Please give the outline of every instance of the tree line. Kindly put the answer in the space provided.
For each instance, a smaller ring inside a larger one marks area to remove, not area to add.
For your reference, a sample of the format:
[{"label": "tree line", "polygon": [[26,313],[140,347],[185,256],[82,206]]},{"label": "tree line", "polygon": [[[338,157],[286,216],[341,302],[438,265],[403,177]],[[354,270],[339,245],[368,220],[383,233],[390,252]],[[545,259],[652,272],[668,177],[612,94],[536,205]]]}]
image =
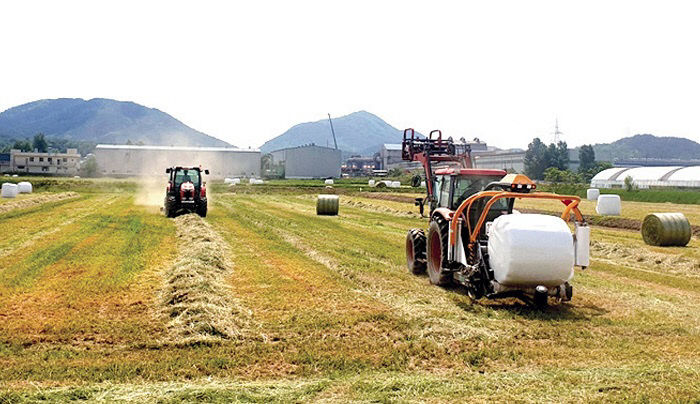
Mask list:
[{"label": "tree line", "polygon": [[580,147],[578,151],[579,163],[579,169],[575,172],[569,169],[570,160],[568,147],[566,142],[561,141],[547,145],[538,138],[536,138],[529,144],[524,158],[525,174],[534,179],[543,180],[551,182],[584,183],[590,182],[591,178],[596,174],[605,169],[613,166],[607,162],[595,162],[595,152],[592,145],[584,145]]}]

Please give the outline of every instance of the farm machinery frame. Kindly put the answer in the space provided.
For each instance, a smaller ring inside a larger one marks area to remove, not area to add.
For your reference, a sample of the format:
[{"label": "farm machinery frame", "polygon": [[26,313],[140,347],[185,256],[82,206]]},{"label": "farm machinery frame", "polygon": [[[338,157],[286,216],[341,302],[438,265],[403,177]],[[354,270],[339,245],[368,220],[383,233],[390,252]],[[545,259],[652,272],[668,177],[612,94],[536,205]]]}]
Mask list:
[{"label": "farm machinery frame", "polygon": [[[427,138],[417,137],[413,129],[405,129],[401,153],[404,160],[421,162],[425,173],[426,196],[415,200],[423,216],[425,205],[429,206],[429,225],[427,233],[422,229],[410,229],[406,238],[406,256],[408,269],[415,274],[428,273],[431,283],[442,286],[455,283],[464,286],[473,299],[513,297],[541,306],[547,305],[549,296],[564,302],[572,299],[573,289],[569,282],[573,276],[573,266],[587,267],[590,230],[578,207],[581,199],[577,196],[562,195],[535,191],[537,185],[523,174],[508,174],[502,170],[473,168],[469,144],[455,144],[451,138],[443,139],[441,131],[433,130]],[[513,209],[515,199],[560,200],[564,206],[560,219],[536,215],[501,218],[520,213]],[[522,233],[536,238],[538,234],[564,241],[554,255],[560,258],[559,262],[570,262],[568,270],[560,264],[555,271],[547,271],[547,253],[536,244],[521,248],[529,243]],[[495,242],[489,243],[493,224],[502,224],[503,228],[516,234],[516,238],[508,240],[500,250],[506,252],[500,256],[495,249]],[[506,256],[505,270],[499,270],[492,265],[495,257],[503,261]],[[574,233],[563,223],[571,220],[574,216]],[[514,278],[507,272],[518,272]],[[520,225],[521,229],[509,230]],[[413,182],[421,181],[419,176]]]}]

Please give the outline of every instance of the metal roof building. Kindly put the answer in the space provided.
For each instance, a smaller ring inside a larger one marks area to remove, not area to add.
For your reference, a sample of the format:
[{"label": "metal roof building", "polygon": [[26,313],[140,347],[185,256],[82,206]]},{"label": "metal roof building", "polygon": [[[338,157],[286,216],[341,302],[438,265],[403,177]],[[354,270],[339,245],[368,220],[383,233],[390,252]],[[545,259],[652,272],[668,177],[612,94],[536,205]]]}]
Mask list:
[{"label": "metal roof building", "polygon": [[668,166],[666,167],[617,167],[604,170],[594,176],[591,181],[591,187],[602,188],[620,188],[624,186],[625,179],[629,177],[634,185],[639,188],[662,187],[700,188],[700,166],[692,166],[688,167],[676,166]]},{"label": "metal roof building", "polygon": [[214,147],[145,146],[133,145],[113,145],[101,144],[96,146],[94,153],[98,167],[98,172],[106,176],[140,176],[163,175],[165,168],[172,166],[201,166],[210,170],[211,178],[220,178],[238,176],[256,176],[260,174],[261,152],[256,149],[245,149]]},{"label": "metal roof building", "polygon": [[341,174],[342,154],[341,150],[309,144],[307,145],[286,148],[277,150],[270,153],[272,157],[272,166],[281,167],[279,172],[283,173],[284,178],[295,179],[332,178],[339,178]]}]

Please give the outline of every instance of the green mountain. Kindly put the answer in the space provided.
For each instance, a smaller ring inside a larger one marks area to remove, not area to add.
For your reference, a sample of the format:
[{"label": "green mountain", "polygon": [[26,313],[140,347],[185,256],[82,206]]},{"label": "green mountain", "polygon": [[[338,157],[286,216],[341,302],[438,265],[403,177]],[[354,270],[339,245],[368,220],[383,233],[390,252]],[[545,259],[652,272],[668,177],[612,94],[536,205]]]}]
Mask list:
[{"label": "green mountain", "polygon": [[0,137],[19,139],[29,138],[38,133],[43,133],[49,138],[80,142],[122,144],[128,141],[150,145],[203,146],[230,146],[228,143],[195,130],[164,112],[134,103],[98,98],[89,100],[61,98],[39,100],[8,109],[0,114]]},{"label": "green mountain", "polygon": [[[393,127],[375,115],[365,111],[358,111],[342,117],[333,118],[333,127],[337,138],[338,148],[346,154],[354,154],[371,155],[378,151],[383,143],[400,143],[404,132]],[[279,149],[313,143],[320,146],[334,146],[330,125],[326,118],[315,122],[302,123],[294,126],[282,134],[266,142],[261,146],[261,150],[266,153]]]},{"label": "green mountain", "polygon": [[685,138],[671,137],[659,137],[649,134],[639,134],[634,136],[623,138],[608,144],[596,144],[593,146],[597,161],[613,161],[621,159],[639,158],[660,159],[668,159],[689,160],[700,159],[700,143]]}]

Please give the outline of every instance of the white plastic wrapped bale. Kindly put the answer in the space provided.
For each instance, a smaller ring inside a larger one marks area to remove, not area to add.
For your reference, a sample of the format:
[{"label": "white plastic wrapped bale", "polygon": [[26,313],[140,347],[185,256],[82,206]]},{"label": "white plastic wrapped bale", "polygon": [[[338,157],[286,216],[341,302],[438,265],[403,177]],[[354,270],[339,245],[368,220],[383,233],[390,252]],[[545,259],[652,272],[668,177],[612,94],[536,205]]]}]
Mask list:
[{"label": "white plastic wrapped bale", "polygon": [[233,184],[233,179],[231,178],[225,178],[224,181],[225,184]]},{"label": "white plastic wrapped bale", "polygon": [[6,198],[14,198],[17,196],[18,192],[18,187],[16,184],[10,183],[3,183],[1,189],[1,197]]},{"label": "white plastic wrapped bale", "polygon": [[29,182],[20,182],[17,184],[18,188],[18,193],[32,193],[33,189],[32,184]]},{"label": "white plastic wrapped bale", "polygon": [[326,179],[324,182],[325,185],[332,185],[334,184],[334,180],[332,179]]},{"label": "white plastic wrapped bale", "polygon": [[597,200],[600,194],[600,193],[599,189],[595,188],[592,188],[587,190],[587,199],[592,201]]},{"label": "white plastic wrapped bale", "polygon": [[393,188],[400,188],[401,184],[399,181],[392,181],[390,187]]},{"label": "white plastic wrapped bale", "polygon": [[534,287],[540,285],[551,287],[556,287],[572,279],[574,262],[574,243],[572,234],[565,221],[558,217],[536,214],[501,215],[494,220],[490,228],[488,244],[489,262],[496,281],[505,286],[520,287]]},{"label": "white plastic wrapped bale", "polygon": [[421,188],[425,188],[426,187],[426,183],[425,181],[421,181],[420,186]]},{"label": "white plastic wrapped bale", "polygon": [[252,180],[251,184],[256,185],[260,185],[264,184],[264,181],[261,179],[256,179]]},{"label": "white plastic wrapped bale", "polygon": [[368,182],[368,184],[370,187],[374,187],[375,185],[375,181],[374,179],[370,179]]},{"label": "white plastic wrapped bale", "polygon": [[619,195],[611,194],[605,194],[599,196],[597,200],[596,212],[601,215],[608,215],[617,216],[621,214],[621,200]]}]

